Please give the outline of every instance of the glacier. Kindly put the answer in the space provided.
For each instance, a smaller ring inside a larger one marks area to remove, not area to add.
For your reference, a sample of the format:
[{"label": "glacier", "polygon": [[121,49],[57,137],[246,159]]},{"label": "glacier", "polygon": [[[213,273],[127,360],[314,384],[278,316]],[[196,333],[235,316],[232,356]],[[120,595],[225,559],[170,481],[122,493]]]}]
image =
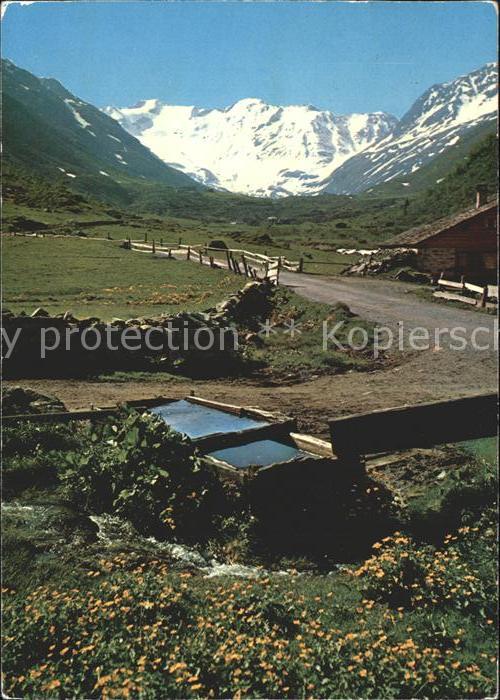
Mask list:
[{"label": "glacier", "polygon": [[245,98],[224,109],[204,109],[192,106],[175,106],[162,103],[155,99],[145,100],[132,107],[124,108],[106,107],[104,111],[166,163],[182,171],[207,186],[254,196],[279,196],[313,194],[320,192],[331,173],[349,158],[391,132],[398,122],[394,116],[380,112],[365,114],[336,115],[309,105],[274,106],[256,98]]}]

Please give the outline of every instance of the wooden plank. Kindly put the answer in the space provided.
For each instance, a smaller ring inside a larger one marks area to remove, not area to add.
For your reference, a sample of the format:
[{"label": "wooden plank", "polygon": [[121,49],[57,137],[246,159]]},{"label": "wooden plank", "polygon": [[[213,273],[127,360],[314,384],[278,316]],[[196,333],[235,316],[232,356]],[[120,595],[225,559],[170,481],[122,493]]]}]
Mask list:
[{"label": "wooden plank", "polygon": [[466,282],[464,284],[465,289],[466,289],[473,292],[478,294],[482,294],[485,287],[476,285]]},{"label": "wooden plank", "polygon": [[458,282],[445,280],[443,279],[439,279],[437,283],[438,285],[454,289],[463,289],[464,285],[462,282]]},{"label": "wooden plank", "polygon": [[295,443],[298,448],[319,455],[326,457],[333,457],[333,454],[331,445],[328,441],[322,440],[306,434],[290,433],[290,437]]},{"label": "wooden plank", "polygon": [[487,285],[488,289],[488,296],[494,298],[498,299],[498,285]]},{"label": "wooden plank", "polygon": [[450,443],[497,435],[497,394],[484,394],[463,398],[401,407],[344,417],[329,421],[330,431],[334,454],[341,456],[372,453],[415,447],[428,447],[439,444]]},{"label": "wooden plank", "polygon": [[477,306],[477,301],[476,299],[449,292],[434,292],[432,297],[441,298],[451,301],[457,301],[463,303],[469,304],[470,305]]},{"label": "wooden plank", "polygon": [[110,409],[103,409],[81,410],[66,412],[62,412],[38,414],[20,414],[1,417],[3,425],[10,425],[22,422],[48,423],[52,422],[65,423],[75,420],[88,420],[110,416],[116,414],[119,409],[115,407]]},{"label": "wooden plank", "polygon": [[[115,415],[121,410],[119,405],[104,406],[88,409],[79,409],[71,411],[43,413],[44,414],[20,414],[5,416],[1,417],[4,424],[13,424],[28,421],[40,423],[61,422],[70,422],[74,420],[90,420]],[[160,396],[150,399],[131,400],[122,404],[126,407],[141,409],[146,409],[152,407],[169,403],[176,399]]]},{"label": "wooden plank", "polygon": [[195,396],[188,396],[184,399],[189,402],[201,405],[237,415],[241,415],[242,407],[238,405],[228,404]]},{"label": "wooden plank", "polygon": [[287,439],[291,431],[296,430],[296,421],[292,419],[287,420],[238,431],[226,433],[216,433],[191,440],[202,452],[209,452],[230,447],[239,446],[253,441],[270,439],[279,441]]}]

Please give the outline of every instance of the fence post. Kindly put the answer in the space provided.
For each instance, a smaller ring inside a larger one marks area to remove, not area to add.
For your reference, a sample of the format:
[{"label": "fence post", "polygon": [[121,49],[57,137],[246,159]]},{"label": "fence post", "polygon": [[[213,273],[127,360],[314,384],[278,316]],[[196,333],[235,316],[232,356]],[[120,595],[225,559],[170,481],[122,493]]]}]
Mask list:
[{"label": "fence post", "polygon": [[152,242],[152,254],[155,255],[156,251],[155,243],[155,239],[153,239]]},{"label": "fence post", "polygon": [[131,250],[132,249],[131,238],[129,235],[128,240],[128,248]]},{"label": "fence post", "polygon": [[304,264],[304,259],[302,255],[299,261],[298,272],[301,273],[303,272]]},{"label": "fence post", "polygon": [[278,260],[276,275],[276,286],[280,285],[279,284],[279,277],[282,261],[282,256],[280,256],[279,255]]},{"label": "fence post", "polygon": [[145,231],[144,238],[144,242],[147,243],[148,237],[147,231],[146,233]]},{"label": "fence post", "polygon": [[111,240],[111,236],[109,232],[107,234],[107,239],[110,240]]},{"label": "fence post", "polygon": [[462,285],[462,292],[465,288],[465,277],[463,274],[460,279],[460,281]]},{"label": "fence post", "polygon": [[244,253],[243,255],[242,253],[241,258],[243,264],[245,275],[247,278],[249,275],[248,267]]},{"label": "fence post", "polygon": [[190,260],[191,256],[191,248],[189,245],[187,249],[186,259],[189,260]]},{"label": "fence post", "polygon": [[269,271],[269,263],[267,260],[264,265],[264,279],[268,279]]},{"label": "fence post", "polygon": [[179,237],[178,245],[180,246],[182,243],[182,237]]},{"label": "fence post", "polygon": [[229,250],[226,250],[227,265],[229,270],[231,270],[231,259]]},{"label": "fence post", "polygon": [[163,247],[163,238],[160,238],[160,247]]},{"label": "fence post", "polygon": [[213,256],[209,256],[210,267],[213,268],[214,266],[214,258]]},{"label": "fence post", "polygon": [[172,257],[172,251],[170,247],[168,250],[168,258],[171,259]]},{"label": "fence post", "polygon": [[483,308],[486,306],[488,294],[488,286],[484,286],[482,291],[481,298],[479,304],[480,307]]},{"label": "fence post", "polygon": [[199,253],[199,260],[200,264],[203,264],[203,258],[202,253],[200,248]]}]

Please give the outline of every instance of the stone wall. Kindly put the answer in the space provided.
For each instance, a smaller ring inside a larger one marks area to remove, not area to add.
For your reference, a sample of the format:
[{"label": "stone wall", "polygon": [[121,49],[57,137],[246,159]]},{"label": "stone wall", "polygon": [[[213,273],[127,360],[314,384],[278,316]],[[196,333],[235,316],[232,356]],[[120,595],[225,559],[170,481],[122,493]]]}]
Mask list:
[{"label": "stone wall", "polygon": [[419,250],[417,258],[418,266],[418,270],[429,272],[434,275],[439,275],[441,272],[454,271],[456,264],[456,259],[455,250],[451,248],[425,248]]},{"label": "stone wall", "polygon": [[[242,355],[239,351],[240,339],[258,326],[258,321],[266,317],[272,305],[273,286],[265,282],[249,282],[244,288],[217,306],[204,312],[190,313],[182,312],[174,316],[126,319],[113,318],[108,324],[95,317],[77,319],[69,312],[53,316],[43,309],[38,309],[29,316],[23,313],[18,315],[4,309],[2,316],[2,341],[3,371],[5,377],[40,376],[81,376],[106,371],[144,369],[182,372],[192,376],[226,376],[241,369]],[[217,340],[210,345],[210,334]],[[9,343],[5,342],[4,334],[9,338]]]}]

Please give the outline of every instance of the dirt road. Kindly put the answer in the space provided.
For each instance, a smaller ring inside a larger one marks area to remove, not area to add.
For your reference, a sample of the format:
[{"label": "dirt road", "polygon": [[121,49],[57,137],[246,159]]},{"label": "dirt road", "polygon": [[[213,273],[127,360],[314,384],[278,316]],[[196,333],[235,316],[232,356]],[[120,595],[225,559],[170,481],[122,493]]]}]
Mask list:
[{"label": "dirt road", "polygon": [[331,304],[339,301],[347,304],[352,311],[366,319],[395,329],[401,322],[409,330],[416,327],[423,327],[434,333],[434,328],[464,327],[470,335],[477,326],[487,327],[493,333],[494,317],[474,310],[462,309],[452,305],[436,303],[423,300],[415,295],[415,285],[371,278],[349,277],[317,277],[309,275],[299,275],[285,272],[280,274],[280,282],[294,290],[298,294],[311,300]]}]

